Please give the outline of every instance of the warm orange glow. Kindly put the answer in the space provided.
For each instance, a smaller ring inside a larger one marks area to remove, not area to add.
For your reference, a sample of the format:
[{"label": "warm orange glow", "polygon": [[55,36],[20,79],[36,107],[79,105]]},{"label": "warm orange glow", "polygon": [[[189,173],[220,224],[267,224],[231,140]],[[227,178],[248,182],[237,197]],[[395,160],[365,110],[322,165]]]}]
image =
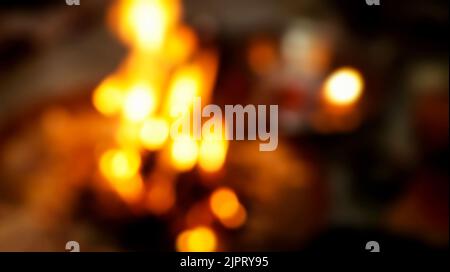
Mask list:
[{"label": "warm orange glow", "polygon": [[241,205],[239,205],[239,208],[235,214],[230,217],[226,218],[220,218],[220,222],[226,227],[232,229],[237,228],[243,225],[245,222],[247,218],[247,214],[245,208]]},{"label": "warm orange glow", "polygon": [[169,112],[171,116],[177,116],[181,113],[185,113],[189,110],[194,98],[201,95],[201,93],[203,78],[202,72],[200,68],[196,66],[191,65],[180,68],[175,74],[170,85],[169,90],[169,96],[168,100]]},{"label": "warm orange glow", "polygon": [[158,54],[162,59],[159,58],[154,55],[144,51],[136,50],[131,50],[128,54],[126,58],[121,64],[117,71],[126,81],[129,85],[137,83],[150,84],[153,91],[157,91],[157,95],[168,79],[170,71],[170,66],[166,64],[165,56],[162,54]]},{"label": "warm orange glow", "polygon": [[159,181],[152,184],[148,191],[147,196],[146,203],[147,207],[152,213],[157,214],[161,214],[165,213],[170,210],[175,203],[175,194],[173,184],[169,182]]},{"label": "warm orange glow", "polygon": [[203,226],[200,226],[193,229],[188,230],[184,231],[178,235],[176,242],[176,247],[177,251],[182,252],[211,252],[216,250],[217,246],[217,239],[215,234],[211,228]]},{"label": "warm orange glow", "polygon": [[42,128],[45,134],[51,141],[57,147],[64,148],[70,148],[70,144],[71,140],[73,141],[72,133],[70,130],[73,126],[70,125],[72,121],[70,113],[65,108],[61,107],[51,107],[45,111],[41,118],[41,122]]},{"label": "warm orange glow", "polygon": [[205,51],[201,53],[196,57],[196,62],[198,66],[202,72],[202,77],[201,88],[200,92],[204,103],[208,103],[210,101],[211,95],[213,89],[217,74],[218,64],[218,57],[216,51]]},{"label": "warm orange glow", "polygon": [[222,224],[223,225],[228,228],[237,228],[243,225],[247,218],[247,214],[245,209],[240,203],[236,195],[232,189],[223,187],[216,190],[212,194],[209,202],[211,210],[215,217],[217,217]]},{"label": "warm orange glow", "polygon": [[155,110],[156,106],[155,90],[149,85],[144,83],[140,83],[132,86],[129,90],[125,97],[123,107],[123,115],[125,119],[129,121],[136,122],[143,121],[147,117]]},{"label": "warm orange glow", "polygon": [[249,48],[248,55],[248,62],[251,69],[256,73],[262,75],[268,72],[273,69],[276,63],[277,59],[277,53],[276,48],[273,42],[267,39],[258,39],[253,41]]},{"label": "warm orange glow", "polygon": [[164,109],[165,113],[172,117],[176,117],[180,115],[189,112],[194,98],[201,96],[202,102],[207,103],[209,100],[217,70],[217,54],[214,52],[206,52],[197,55],[191,63],[183,65],[176,70],[170,81],[167,100]]},{"label": "warm orange glow", "polygon": [[115,8],[110,19],[111,23],[115,25],[119,35],[127,44],[133,47],[149,51],[156,51],[162,48],[168,32],[179,18],[180,8],[179,0],[125,0],[120,2]]},{"label": "warm orange glow", "polygon": [[137,123],[122,121],[117,129],[115,137],[116,140],[119,145],[124,147],[137,149],[140,148],[140,141],[139,136],[141,125]]},{"label": "warm orange glow", "polygon": [[[101,113],[108,116],[119,114],[118,122],[115,133],[115,144],[119,147],[104,152],[99,161],[99,170],[113,189],[127,202],[138,202],[149,212],[158,215],[168,212],[176,202],[174,183],[176,172],[191,170],[200,159],[200,167],[207,172],[214,172],[223,167],[227,150],[227,143],[222,138],[214,140],[207,138],[203,139],[201,145],[190,135],[181,136],[169,141],[170,125],[180,113],[189,113],[194,98],[201,97],[206,104],[212,91],[217,69],[217,53],[213,51],[197,51],[198,41],[195,32],[189,27],[179,23],[181,12],[180,0],[116,0],[109,14],[109,22],[122,41],[128,46],[129,54],[116,72],[99,85],[92,97],[95,108]],[[183,251],[215,251],[217,246],[217,236],[211,228],[202,226],[194,228],[180,234],[176,248]],[[140,153],[144,148],[151,151],[163,149],[162,163],[157,163],[148,183],[144,183],[139,172],[142,163]],[[213,216],[205,200],[203,207],[212,222]],[[240,205],[238,201],[238,211],[226,218],[233,220],[239,212]],[[169,158],[172,169],[167,169]]]},{"label": "warm orange glow", "polygon": [[132,203],[138,201],[140,198],[144,188],[142,178],[138,175],[129,179],[114,179],[108,180],[111,185],[115,191],[119,194],[119,196],[127,202]]},{"label": "warm orange glow", "polygon": [[213,213],[217,218],[222,219],[229,219],[236,215],[239,211],[240,204],[238,199],[236,195],[232,189],[224,187],[217,189],[211,194],[210,200],[210,207]]},{"label": "warm orange glow", "polygon": [[227,152],[228,142],[220,137],[214,137],[213,135],[209,136],[206,136],[201,142],[199,156],[199,165],[204,171],[209,172],[215,172],[221,169],[224,164]]},{"label": "warm orange glow", "polygon": [[187,227],[194,227],[200,225],[198,224],[206,225],[210,225],[213,221],[215,219],[211,213],[209,207],[208,202],[198,202],[192,206],[187,213],[185,222]]},{"label": "warm orange glow", "polygon": [[169,126],[166,120],[159,118],[148,118],[144,123],[140,131],[140,139],[143,146],[149,150],[155,150],[161,148],[167,140],[169,133]]},{"label": "warm orange glow", "polygon": [[186,60],[189,56],[193,53],[197,46],[197,38],[193,30],[187,26],[180,26],[173,32],[169,35],[167,43],[167,47],[165,53],[172,63],[179,63]]},{"label": "warm orange glow", "polygon": [[364,82],[361,74],[356,70],[352,68],[341,68],[331,74],[325,82],[324,87],[324,97],[329,104],[340,106],[344,106],[352,104],[356,102],[360,97],[362,93]]},{"label": "warm orange glow", "polygon": [[107,150],[101,157],[100,162],[100,170],[104,177],[105,177],[109,180],[124,180],[133,178],[138,172],[140,166],[141,160],[138,152],[132,150],[120,149]]},{"label": "warm orange glow", "polygon": [[117,79],[109,78],[105,79],[97,88],[94,92],[93,97],[93,103],[96,109],[101,113],[108,116],[115,114],[119,112],[122,104],[123,94],[122,90],[120,88],[120,84]]},{"label": "warm orange glow", "polygon": [[197,162],[198,152],[198,146],[196,142],[192,137],[188,136],[181,136],[173,140],[171,148],[171,161],[174,168],[180,171],[187,171],[193,168]]}]

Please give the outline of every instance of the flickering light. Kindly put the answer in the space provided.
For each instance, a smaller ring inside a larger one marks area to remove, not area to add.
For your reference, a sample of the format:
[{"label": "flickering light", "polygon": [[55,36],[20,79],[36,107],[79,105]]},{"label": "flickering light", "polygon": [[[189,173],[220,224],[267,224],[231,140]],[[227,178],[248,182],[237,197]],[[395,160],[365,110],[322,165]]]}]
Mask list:
[{"label": "flickering light", "polygon": [[236,195],[232,189],[226,187],[222,187],[215,190],[212,194],[210,198],[210,206],[211,210],[216,217],[220,219],[227,219],[231,218],[236,215],[239,211],[240,204],[238,199]]},{"label": "flickering light", "polygon": [[217,246],[217,238],[213,230],[208,227],[202,226],[198,227],[184,231],[178,235],[176,242],[176,247],[177,251],[182,252],[211,252],[216,250]]},{"label": "flickering light", "polygon": [[168,31],[177,20],[179,16],[179,0],[128,0],[124,1],[120,1],[111,20],[115,25],[117,20],[117,28],[119,35],[125,42],[134,47],[144,50],[148,50],[152,51],[159,50],[163,45]]},{"label": "flickering light", "polygon": [[127,94],[126,94],[123,106],[123,115],[125,119],[129,121],[136,122],[143,121],[151,113],[155,110],[156,106],[155,91],[147,84],[140,83],[132,86]]},{"label": "flickering light", "polygon": [[225,161],[227,150],[227,146],[228,146],[227,142],[223,139],[211,137],[202,139],[200,147],[199,158],[199,165],[204,171],[209,172],[215,172],[221,169]]},{"label": "flickering light", "polygon": [[362,93],[364,82],[361,74],[356,70],[352,68],[341,68],[336,71],[330,75],[324,84],[324,97],[327,102],[333,105],[342,106],[350,105],[356,102],[360,97]]},{"label": "flickering light", "polygon": [[184,113],[189,110],[192,103],[193,99],[201,94],[202,82],[202,77],[201,68],[194,66],[188,66],[179,69],[174,76],[169,88],[169,99],[168,103],[169,108],[169,112],[171,116],[177,116],[181,113]]},{"label": "flickering light", "polygon": [[244,224],[247,218],[247,213],[245,209],[242,205],[239,205],[239,208],[235,214],[230,217],[226,218],[220,218],[220,222],[226,227],[232,229],[238,228]]},{"label": "flickering light", "polygon": [[155,150],[161,148],[166,141],[168,137],[169,131],[169,126],[166,120],[159,118],[148,118],[144,123],[140,131],[140,139],[144,147],[150,150]]},{"label": "flickering light", "polygon": [[93,103],[96,109],[101,113],[108,116],[115,114],[120,111],[121,105],[122,105],[123,93],[120,87],[120,83],[115,79],[111,78],[107,78],[98,86],[94,92],[93,97]]},{"label": "flickering light", "polygon": [[138,152],[132,150],[126,149],[113,149],[107,151],[101,156],[100,163],[100,170],[103,175],[109,180],[123,180],[130,179],[135,176],[138,172],[140,166],[141,160]]},{"label": "flickering light", "polygon": [[176,63],[182,62],[188,58],[188,56],[192,54],[197,46],[197,38],[193,30],[187,26],[181,25],[183,26],[178,27],[175,31],[171,32],[168,37],[167,47],[164,52],[171,61],[171,62]]},{"label": "flickering light", "polygon": [[198,152],[198,146],[196,142],[192,137],[183,135],[184,136],[177,137],[173,142],[171,148],[171,158],[172,164],[177,170],[182,171],[187,171],[193,168],[197,162]]},{"label": "flickering light", "polygon": [[143,191],[144,187],[143,181],[139,175],[137,175],[129,179],[108,179],[108,181],[116,192],[120,195],[119,196],[127,202],[131,203],[135,202],[139,200]]},{"label": "flickering light", "polygon": [[116,131],[115,135],[115,139],[120,146],[123,146],[129,148],[137,149],[141,147],[140,144],[140,136],[141,124],[133,122],[121,121]]}]

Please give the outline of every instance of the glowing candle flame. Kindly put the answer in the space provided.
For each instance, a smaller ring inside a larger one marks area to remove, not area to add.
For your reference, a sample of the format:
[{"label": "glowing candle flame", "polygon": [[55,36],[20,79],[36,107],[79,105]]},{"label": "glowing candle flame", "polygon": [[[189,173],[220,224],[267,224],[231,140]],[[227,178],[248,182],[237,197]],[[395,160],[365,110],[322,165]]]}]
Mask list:
[{"label": "glowing candle flame", "polygon": [[213,213],[216,217],[221,218],[230,218],[238,212],[240,204],[236,195],[230,188],[222,187],[213,192],[210,198],[210,206]]},{"label": "glowing candle flame", "polygon": [[179,17],[180,9],[179,1],[171,0],[128,0],[126,1],[119,1],[118,5],[113,10],[112,15],[110,20],[116,30],[123,41],[131,46],[141,50],[154,51],[160,50],[164,44],[169,29],[175,24]]},{"label": "glowing candle flame", "polygon": [[217,244],[217,238],[214,232],[208,227],[202,226],[198,227],[184,231],[178,235],[176,242],[176,247],[177,251],[182,252],[211,252],[216,250]]},{"label": "glowing candle flame", "polygon": [[149,150],[155,150],[159,149],[163,146],[167,139],[169,134],[169,126],[166,120],[159,118],[149,118],[144,122],[142,127],[140,131],[140,139],[144,147]]},{"label": "glowing candle flame", "polygon": [[156,107],[155,91],[152,87],[147,84],[136,84],[131,87],[129,91],[126,95],[124,99],[123,108],[123,115],[125,119],[129,121],[136,122],[142,121],[154,111]]},{"label": "glowing candle flame", "polygon": [[172,164],[177,170],[182,171],[187,171],[193,168],[197,162],[198,152],[198,146],[196,142],[192,137],[185,135],[178,137],[173,141],[171,148],[171,154]]},{"label": "glowing candle flame", "polygon": [[224,139],[222,135],[216,135],[214,134],[208,134],[204,135],[200,145],[199,158],[199,165],[204,171],[209,172],[215,172],[221,169],[224,164],[227,152],[228,142]]},{"label": "glowing candle flame", "polygon": [[242,206],[233,190],[226,187],[222,187],[217,189],[211,194],[209,204],[212,212],[226,228],[237,228],[244,224],[247,217],[246,209]]},{"label": "glowing candle flame", "polygon": [[350,68],[341,68],[334,72],[329,77],[325,82],[324,87],[324,97],[326,101],[333,105],[341,106],[345,106],[350,105],[356,102],[360,97],[362,93],[364,83],[361,74],[357,70]]},{"label": "glowing candle flame", "polygon": [[186,26],[179,26],[174,32],[169,34],[168,38],[167,47],[165,50],[165,53],[172,63],[180,63],[184,61],[193,53],[197,46],[197,38],[193,30]]},{"label": "glowing candle flame", "polygon": [[138,175],[128,179],[116,179],[108,180],[111,185],[116,192],[118,193],[121,198],[130,203],[137,202],[140,198],[143,191],[144,184],[140,176]]},{"label": "glowing candle flame", "polygon": [[192,103],[193,99],[201,94],[202,82],[202,72],[200,68],[196,66],[186,66],[179,69],[174,76],[170,85],[169,90],[169,99],[168,97],[169,112],[171,116],[176,116],[189,110]]},{"label": "glowing candle flame", "polygon": [[93,97],[93,103],[96,109],[101,113],[107,116],[110,116],[119,112],[122,104],[123,92],[120,88],[120,82],[111,77],[103,81],[97,88],[94,92]]},{"label": "glowing candle flame", "polygon": [[247,213],[245,209],[242,205],[239,205],[239,208],[237,212],[231,216],[226,218],[220,218],[220,222],[226,227],[232,229],[238,228],[244,224],[247,218]]},{"label": "glowing candle flame", "polygon": [[[119,124],[115,136],[116,143],[120,148],[109,150],[102,155],[99,161],[100,172],[121,198],[128,202],[134,202],[144,197],[141,204],[146,205],[147,210],[155,214],[162,214],[168,211],[176,202],[173,180],[153,179],[144,185],[139,172],[141,161],[139,151],[143,148],[153,151],[162,149],[169,140],[169,126],[175,116],[190,114],[192,102],[195,97],[201,96],[203,101],[207,102],[211,93],[217,70],[217,52],[196,52],[198,44],[197,37],[192,29],[179,23],[181,9],[180,0],[116,0],[109,14],[109,22],[118,36],[130,49],[127,58],[115,73],[102,82],[94,92],[92,98],[95,108],[104,115],[109,116],[120,114]],[[171,165],[175,171],[159,171],[167,165],[159,165],[154,173],[184,171],[192,169],[198,161],[202,169],[207,172],[216,172],[224,165],[228,143],[222,140],[203,139],[200,147],[190,134],[173,139],[167,146]],[[214,251],[217,246],[217,239],[214,231],[207,227],[197,227],[180,234],[182,245],[176,247],[184,251]],[[245,211],[238,201],[238,209],[224,226],[238,225],[236,217],[241,221],[245,220]],[[211,212],[205,212],[212,218]],[[162,95],[168,92],[167,97]]]},{"label": "glowing candle flame", "polygon": [[118,149],[113,149],[105,152],[102,156],[100,160],[100,169],[102,174],[109,180],[119,180],[130,179],[136,175],[139,169],[141,161],[140,157],[138,153],[132,150]]}]

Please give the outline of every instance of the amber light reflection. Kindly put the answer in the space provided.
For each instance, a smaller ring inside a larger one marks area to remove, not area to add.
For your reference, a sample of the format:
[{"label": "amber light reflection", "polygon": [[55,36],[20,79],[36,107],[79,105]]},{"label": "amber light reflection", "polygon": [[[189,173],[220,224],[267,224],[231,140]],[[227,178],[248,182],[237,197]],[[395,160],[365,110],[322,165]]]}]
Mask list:
[{"label": "amber light reflection", "polygon": [[[191,104],[194,98],[200,96],[205,104],[209,101],[217,69],[217,56],[214,51],[198,49],[197,35],[191,28],[181,23],[181,3],[177,0],[119,0],[114,3],[109,11],[108,21],[113,31],[129,49],[129,55],[113,74],[106,77],[93,92],[92,101],[98,112],[105,116],[117,120],[117,129],[114,136],[116,145],[109,148],[99,157],[99,170],[109,186],[126,202],[140,203],[151,213],[158,215],[168,212],[176,203],[175,186],[177,173],[194,170],[196,165],[202,170],[208,173],[213,173],[222,169],[225,162],[228,144],[221,138],[196,140],[190,135],[184,135],[175,139],[170,138],[170,126],[179,114],[188,114],[192,112]],[[220,189],[211,195],[211,210],[204,210],[213,214],[226,228],[236,228],[244,223],[246,216],[245,210],[232,189]],[[179,232],[175,248],[180,251],[214,251],[219,247],[215,231],[209,226],[199,226]],[[140,170],[144,152],[159,152],[170,156],[161,156],[154,173],[146,177],[141,176]],[[167,176],[167,169],[173,173]]]}]

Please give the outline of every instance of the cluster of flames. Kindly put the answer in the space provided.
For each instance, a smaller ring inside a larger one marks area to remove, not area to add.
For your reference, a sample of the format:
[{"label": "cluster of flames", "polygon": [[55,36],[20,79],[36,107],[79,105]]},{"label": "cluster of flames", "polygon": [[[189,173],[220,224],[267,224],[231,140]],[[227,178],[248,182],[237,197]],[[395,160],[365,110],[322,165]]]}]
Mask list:
[{"label": "cluster of flames", "polygon": [[[170,125],[180,113],[189,114],[192,109],[191,104],[194,97],[201,97],[203,103],[208,103],[216,75],[218,60],[214,50],[200,49],[197,38],[193,30],[180,22],[181,8],[180,0],[118,0],[112,6],[107,20],[115,33],[129,48],[128,56],[117,71],[107,77],[95,90],[92,97],[94,106],[101,114],[118,119],[118,126],[115,131],[114,147],[103,152],[99,159],[99,171],[111,188],[126,202],[133,205],[145,206],[146,210],[156,215],[167,213],[176,204],[175,185],[177,174],[193,169],[197,165],[200,172],[208,175],[219,171],[223,168],[228,146],[223,137],[205,138],[198,141],[190,135],[182,135],[174,139],[170,137]],[[237,228],[245,222],[246,212],[234,191],[227,187],[219,187],[209,196],[206,212],[212,214],[225,228]],[[180,251],[213,251],[219,248],[217,236],[212,227],[195,221],[196,208],[187,215],[187,220],[194,221],[186,224],[186,229],[177,235],[175,248]],[[142,177],[140,172],[143,152],[157,152],[157,160],[155,168],[148,177]]]}]

